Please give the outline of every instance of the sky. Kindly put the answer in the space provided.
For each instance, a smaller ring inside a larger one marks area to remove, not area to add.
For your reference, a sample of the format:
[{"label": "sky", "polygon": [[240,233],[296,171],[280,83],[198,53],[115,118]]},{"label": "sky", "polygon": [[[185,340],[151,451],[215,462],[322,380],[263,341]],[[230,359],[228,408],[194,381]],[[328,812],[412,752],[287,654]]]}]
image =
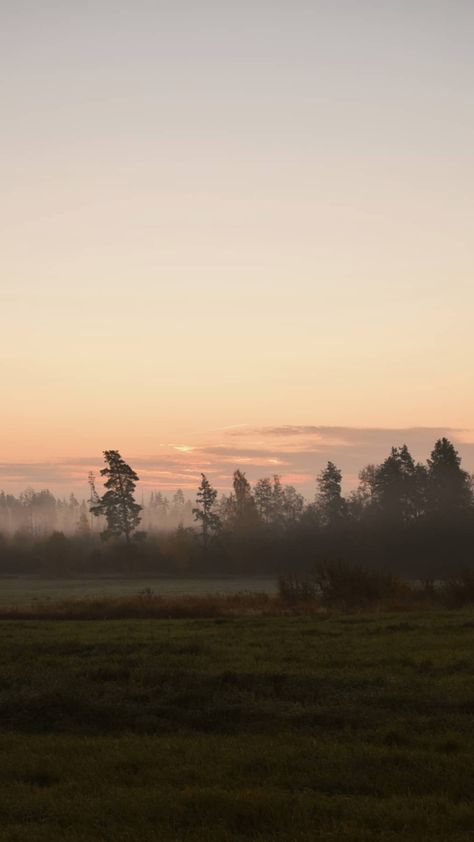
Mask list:
[{"label": "sky", "polygon": [[251,478],[276,471],[306,491],[314,485],[314,473],[327,456],[340,464],[352,483],[360,467],[393,445],[411,441],[416,457],[425,459],[438,433],[449,432],[473,471],[474,414],[472,316],[474,304],[474,100],[474,6],[471,0],[317,0],[231,2],[87,0],[3,0],[0,10],[1,131],[0,310],[2,409],[0,424],[0,486],[81,487],[88,467],[100,466],[102,450],[114,447],[139,468],[149,487],[191,487],[202,468],[225,488],[235,467],[245,466]]}]

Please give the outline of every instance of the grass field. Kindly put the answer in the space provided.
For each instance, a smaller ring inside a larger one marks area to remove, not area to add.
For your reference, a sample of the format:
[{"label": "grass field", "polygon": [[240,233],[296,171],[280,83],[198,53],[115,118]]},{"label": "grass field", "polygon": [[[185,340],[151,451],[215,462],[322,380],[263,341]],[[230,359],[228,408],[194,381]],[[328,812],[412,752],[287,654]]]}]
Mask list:
[{"label": "grass field", "polygon": [[94,598],[100,597],[113,598],[123,596],[132,596],[142,591],[151,590],[158,595],[166,596],[208,594],[230,594],[247,591],[266,593],[277,593],[277,577],[255,577],[147,578],[96,577],[75,579],[59,578],[60,579],[26,577],[0,577],[0,606],[13,605],[23,606],[37,600],[43,601],[52,600]]},{"label": "grass field", "polygon": [[474,840],[474,614],[470,612],[426,611],[397,614],[354,614],[157,621],[5,621],[0,624],[0,839],[4,842],[100,842],[271,840],[453,840]]}]

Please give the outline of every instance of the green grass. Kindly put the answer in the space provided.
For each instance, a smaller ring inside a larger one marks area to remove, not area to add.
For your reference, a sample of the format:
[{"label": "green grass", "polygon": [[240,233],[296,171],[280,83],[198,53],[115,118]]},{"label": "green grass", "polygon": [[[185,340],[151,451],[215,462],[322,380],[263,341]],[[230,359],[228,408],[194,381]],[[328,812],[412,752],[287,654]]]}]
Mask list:
[{"label": "green grass", "polygon": [[227,842],[231,840],[358,840],[474,840],[474,616],[472,612],[423,611],[399,614],[327,615],[156,621],[5,621],[0,624],[0,837],[3,842],[123,842],[189,842]]},{"label": "green grass", "polygon": [[37,600],[44,602],[50,600],[57,601],[67,599],[102,598],[111,598],[133,596],[142,591],[149,589],[158,595],[169,596],[187,595],[228,594],[246,591],[268,593],[277,593],[277,577],[258,577],[208,577],[192,578],[188,577],[174,578],[170,577],[126,578],[117,576],[86,578],[44,578],[27,576],[19,577],[11,577],[0,577],[0,606],[26,606]]}]

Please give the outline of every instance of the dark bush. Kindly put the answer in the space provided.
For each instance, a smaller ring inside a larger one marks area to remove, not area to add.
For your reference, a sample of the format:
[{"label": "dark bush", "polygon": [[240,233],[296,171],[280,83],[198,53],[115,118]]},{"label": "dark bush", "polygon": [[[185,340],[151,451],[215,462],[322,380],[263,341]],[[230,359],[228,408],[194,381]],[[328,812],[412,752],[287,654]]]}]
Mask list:
[{"label": "dark bush", "polygon": [[302,578],[295,574],[289,574],[285,575],[280,575],[278,581],[278,590],[280,599],[286,603],[298,603],[315,601],[319,595],[319,590],[316,583],[307,578]]},{"label": "dark bush", "polygon": [[474,569],[463,569],[456,575],[446,579],[440,584],[439,593],[441,599],[448,607],[459,608],[470,604],[474,604]]},{"label": "dark bush", "polygon": [[304,577],[300,577],[294,574],[281,575],[279,579],[279,596],[282,601],[288,603],[319,602],[324,606],[338,608],[362,608],[389,601],[406,603],[411,601],[414,592],[408,583],[388,573],[350,564],[340,561],[334,562],[319,562],[312,572]]},{"label": "dark bush", "polygon": [[372,606],[377,603],[393,600],[409,600],[413,591],[407,583],[389,573],[343,562],[336,562],[322,562],[317,565],[314,572],[314,581],[323,604],[333,607],[347,608]]}]

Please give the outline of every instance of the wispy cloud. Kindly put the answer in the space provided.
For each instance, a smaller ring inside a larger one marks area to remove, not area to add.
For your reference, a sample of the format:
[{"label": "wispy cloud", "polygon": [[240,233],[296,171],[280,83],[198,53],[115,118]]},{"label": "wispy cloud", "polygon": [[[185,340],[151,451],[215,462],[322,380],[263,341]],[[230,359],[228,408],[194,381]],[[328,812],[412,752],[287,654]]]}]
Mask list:
[{"label": "wispy cloud", "polygon": [[[140,487],[168,492],[180,487],[192,497],[199,483],[201,470],[209,475],[220,491],[231,487],[233,469],[239,467],[244,470],[251,481],[276,473],[280,473],[284,482],[295,484],[307,496],[312,497],[315,490],[315,478],[329,459],[342,468],[346,490],[355,486],[360,470],[365,464],[383,461],[391,447],[406,443],[417,460],[426,460],[437,438],[447,435],[460,451],[465,469],[474,470],[474,431],[432,427],[395,429],[334,427],[296,425],[280,427],[242,427],[218,431],[219,441],[206,440],[183,445],[163,445],[156,454],[143,455],[123,454],[140,475]],[[17,491],[28,486],[48,488],[62,495],[72,490],[86,496],[88,470],[94,470],[98,475],[102,465],[102,457],[98,456],[65,457],[61,459],[35,462],[4,462],[0,464],[0,488]]]}]

